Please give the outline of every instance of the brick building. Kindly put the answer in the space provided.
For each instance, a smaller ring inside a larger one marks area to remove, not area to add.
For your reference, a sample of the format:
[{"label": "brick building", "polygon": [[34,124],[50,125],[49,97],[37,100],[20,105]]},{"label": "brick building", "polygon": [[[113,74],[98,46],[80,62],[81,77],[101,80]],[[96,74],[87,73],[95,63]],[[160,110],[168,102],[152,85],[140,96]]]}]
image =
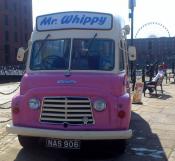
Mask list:
[{"label": "brick building", "polygon": [[[137,59],[136,63],[142,66],[146,64],[150,64],[155,62],[157,61],[160,63],[164,62],[169,65],[170,68],[173,61],[175,64],[175,37],[162,37],[160,38],[150,38],[138,39],[134,39],[134,45],[136,46],[137,54]],[[130,43],[130,39],[128,43],[129,45]]]},{"label": "brick building", "polygon": [[27,46],[27,43],[30,37],[30,35],[33,29],[32,18],[32,0],[0,0],[0,65],[9,65],[19,64],[16,60],[16,54],[18,50],[18,48],[22,46],[25,47]]}]

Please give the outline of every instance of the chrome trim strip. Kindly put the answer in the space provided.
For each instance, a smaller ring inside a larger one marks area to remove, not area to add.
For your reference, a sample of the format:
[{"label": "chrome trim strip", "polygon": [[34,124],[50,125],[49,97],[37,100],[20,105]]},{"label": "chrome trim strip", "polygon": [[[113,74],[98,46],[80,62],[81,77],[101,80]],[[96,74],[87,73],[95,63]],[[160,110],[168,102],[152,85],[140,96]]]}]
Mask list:
[{"label": "chrome trim strip", "polygon": [[15,126],[12,124],[8,124],[6,127],[7,132],[19,135],[28,136],[38,137],[53,138],[66,139],[70,139],[89,140],[105,140],[128,139],[132,137],[132,130],[130,129],[118,131],[74,131],[56,130],[47,129],[31,128]]}]

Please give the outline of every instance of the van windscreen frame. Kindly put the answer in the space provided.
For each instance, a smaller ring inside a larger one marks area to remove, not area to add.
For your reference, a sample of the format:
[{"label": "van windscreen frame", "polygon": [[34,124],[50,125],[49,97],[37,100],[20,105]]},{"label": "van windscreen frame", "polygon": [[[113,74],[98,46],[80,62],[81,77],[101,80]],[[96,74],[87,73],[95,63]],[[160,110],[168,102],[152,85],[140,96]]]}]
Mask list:
[{"label": "van windscreen frame", "polygon": [[[41,50],[37,53],[38,48],[39,48],[42,43],[43,40],[38,40],[33,43],[31,54],[29,68],[34,71],[37,70],[46,70],[50,71],[55,70],[67,70],[71,71],[76,70],[88,70],[111,71],[114,69],[115,65],[115,41],[111,39],[98,38],[94,38],[93,43],[90,38],[80,38],[76,39],[47,39],[43,46]],[[71,45],[71,40],[72,42],[72,48]],[[37,56],[36,53],[38,54]]]}]

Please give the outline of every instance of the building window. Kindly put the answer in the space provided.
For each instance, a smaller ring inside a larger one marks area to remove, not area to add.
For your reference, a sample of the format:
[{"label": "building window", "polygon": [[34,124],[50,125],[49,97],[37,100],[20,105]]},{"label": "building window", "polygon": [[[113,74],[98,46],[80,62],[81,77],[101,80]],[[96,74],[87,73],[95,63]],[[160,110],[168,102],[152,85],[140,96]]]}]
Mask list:
[{"label": "building window", "polygon": [[17,56],[18,50],[18,48],[14,48],[13,61],[15,61]]},{"label": "building window", "polygon": [[5,31],[5,42],[8,42],[9,40],[9,32],[7,31]]},{"label": "building window", "polygon": [[7,44],[5,44],[4,47],[5,54],[9,54],[9,45]]},{"label": "building window", "polygon": [[7,9],[8,9],[8,0],[4,0],[4,8]]},{"label": "building window", "polygon": [[15,55],[17,55],[18,49],[19,48],[15,48]]},{"label": "building window", "polygon": [[119,52],[119,70],[122,71],[125,69],[125,65],[124,62],[125,64],[124,55],[124,49],[125,51],[124,45],[122,41],[120,41],[120,45],[119,49],[120,47]]},{"label": "building window", "polygon": [[24,14],[27,14],[27,6],[24,6]]},{"label": "building window", "polygon": [[15,15],[14,20],[14,26],[17,27],[17,19]]},{"label": "building window", "polygon": [[4,45],[5,57],[5,64],[9,64],[10,60],[9,58],[10,52],[10,46],[7,44]]},{"label": "building window", "polygon": [[27,44],[28,40],[28,35],[29,34],[25,33],[25,41]]},{"label": "building window", "polygon": [[13,9],[16,13],[17,9],[17,5],[15,1],[13,4]]},{"label": "building window", "polygon": [[25,30],[27,30],[27,19],[25,19],[24,22]]},{"label": "building window", "polygon": [[4,18],[4,24],[7,25],[8,25],[8,15],[5,15]]},{"label": "building window", "polygon": [[14,41],[17,42],[18,42],[18,35],[16,31],[14,34]]}]

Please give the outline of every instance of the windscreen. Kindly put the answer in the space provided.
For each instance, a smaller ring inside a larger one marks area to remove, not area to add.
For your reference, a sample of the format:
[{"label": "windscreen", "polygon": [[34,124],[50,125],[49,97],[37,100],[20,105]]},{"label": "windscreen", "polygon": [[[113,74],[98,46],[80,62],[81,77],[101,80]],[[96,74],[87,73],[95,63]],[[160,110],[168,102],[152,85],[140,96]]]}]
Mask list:
[{"label": "windscreen", "polygon": [[72,41],[65,39],[61,39],[63,40],[51,40],[37,41],[34,43],[31,57],[30,68],[33,70],[64,70],[68,69],[70,56],[70,42]]},{"label": "windscreen", "polygon": [[71,69],[76,70],[112,70],[114,67],[114,43],[112,40],[98,39],[75,39],[73,43],[72,57],[72,61]]},{"label": "windscreen", "polygon": [[113,70],[114,66],[114,61],[115,53],[114,42],[113,40],[105,39],[95,39],[91,38],[93,39],[73,39],[72,46],[72,51],[70,51],[71,49],[71,41],[70,39],[60,40],[53,40],[37,41],[33,44],[32,55],[31,54],[30,69],[33,70],[96,70],[109,71]]}]

